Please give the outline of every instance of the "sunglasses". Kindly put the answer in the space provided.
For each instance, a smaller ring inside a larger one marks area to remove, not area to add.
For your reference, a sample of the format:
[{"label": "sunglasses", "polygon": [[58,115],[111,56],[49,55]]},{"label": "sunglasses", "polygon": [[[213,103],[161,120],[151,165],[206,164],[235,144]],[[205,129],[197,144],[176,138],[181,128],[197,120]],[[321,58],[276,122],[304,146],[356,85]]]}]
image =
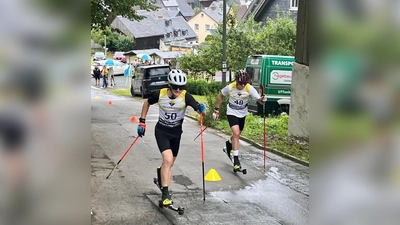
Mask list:
[{"label": "sunglasses", "polygon": [[174,90],[179,90],[177,89],[181,90],[184,90],[185,89],[185,85],[171,85],[171,88]]},{"label": "sunglasses", "polygon": [[239,85],[244,86],[248,83],[246,82],[238,82]]}]

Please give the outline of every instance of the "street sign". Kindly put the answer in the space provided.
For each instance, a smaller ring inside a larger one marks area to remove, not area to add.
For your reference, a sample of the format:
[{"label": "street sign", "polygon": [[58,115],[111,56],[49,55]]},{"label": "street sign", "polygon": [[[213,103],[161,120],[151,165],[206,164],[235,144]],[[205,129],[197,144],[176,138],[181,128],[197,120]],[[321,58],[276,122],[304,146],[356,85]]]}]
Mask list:
[{"label": "street sign", "polygon": [[222,64],[222,72],[226,72],[227,70],[227,68],[226,61],[223,61]]}]

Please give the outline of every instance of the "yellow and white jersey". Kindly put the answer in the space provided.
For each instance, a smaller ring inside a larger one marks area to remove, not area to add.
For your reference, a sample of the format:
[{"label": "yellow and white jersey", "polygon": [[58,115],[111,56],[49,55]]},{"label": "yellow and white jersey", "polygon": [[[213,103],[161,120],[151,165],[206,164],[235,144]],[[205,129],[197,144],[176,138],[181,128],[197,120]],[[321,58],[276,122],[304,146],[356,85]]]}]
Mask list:
[{"label": "yellow and white jersey", "polygon": [[156,126],[165,127],[168,131],[173,133],[177,132],[182,133],[182,125],[184,118],[187,106],[191,106],[196,112],[198,109],[199,103],[194,99],[192,95],[185,90],[183,90],[179,96],[175,98],[170,98],[168,95],[168,88],[165,88],[155,92],[149,97],[148,102],[151,105],[157,103],[159,104],[159,118],[158,122]]},{"label": "yellow and white jersey", "polygon": [[183,90],[180,95],[176,98],[174,99],[170,99],[168,95],[168,90],[169,89],[165,88],[161,90],[160,89],[159,101],[158,99],[159,109],[159,123],[164,126],[169,127],[176,127],[181,125],[185,115],[186,109],[186,104],[185,100],[186,90]]},{"label": "yellow and white jersey", "polygon": [[254,87],[247,83],[243,90],[240,90],[236,88],[236,82],[234,82],[224,87],[221,91],[221,93],[225,96],[229,95],[229,98],[227,108],[227,115],[232,115],[241,118],[247,115],[248,111],[248,105],[250,97],[254,98],[256,100],[260,98],[260,96]]}]

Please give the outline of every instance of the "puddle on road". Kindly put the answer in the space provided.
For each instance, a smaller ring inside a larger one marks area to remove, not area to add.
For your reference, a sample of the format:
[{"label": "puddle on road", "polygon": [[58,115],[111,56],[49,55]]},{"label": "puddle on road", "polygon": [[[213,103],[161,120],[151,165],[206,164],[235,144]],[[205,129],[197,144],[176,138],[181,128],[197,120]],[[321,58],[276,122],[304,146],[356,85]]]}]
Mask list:
[{"label": "puddle on road", "polygon": [[290,189],[289,187],[285,186],[278,182],[273,178],[268,178],[265,180],[259,180],[249,185],[242,189],[235,191],[225,191],[211,192],[210,195],[216,199],[227,204],[245,204],[256,205],[268,213],[275,218],[280,219],[284,219],[284,224],[307,224],[308,214],[308,198],[301,194]]},{"label": "puddle on road", "polygon": [[188,186],[192,185],[194,183],[190,180],[191,179],[187,177],[182,175],[174,175],[173,177],[172,175],[172,180],[176,183],[187,187]]},{"label": "puddle on road", "polygon": [[271,167],[267,173],[268,175],[274,178],[279,181],[281,178],[281,176],[278,172],[278,168],[274,167]]},{"label": "puddle on road", "polygon": [[[264,173],[266,177],[269,177],[274,179],[280,183],[290,188],[307,196],[309,196],[309,182],[308,173],[305,173],[301,170],[296,169],[286,165],[281,162],[274,160],[270,158],[267,158],[266,165],[266,172]],[[262,170],[264,166],[264,161],[262,155],[258,154],[244,154],[240,157],[249,162],[257,168]]]}]

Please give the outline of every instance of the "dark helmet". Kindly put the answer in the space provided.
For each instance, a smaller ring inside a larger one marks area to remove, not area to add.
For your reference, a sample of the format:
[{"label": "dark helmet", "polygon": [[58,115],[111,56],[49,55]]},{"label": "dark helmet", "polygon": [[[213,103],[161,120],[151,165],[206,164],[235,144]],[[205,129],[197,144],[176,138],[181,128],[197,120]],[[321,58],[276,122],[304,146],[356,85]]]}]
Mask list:
[{"label": "dark helmet", "polygon": [[235,80],[238,82],[244,83],[248,83],[250,81],[250,77],[248,73],[244,70],[238,70],[240,71],[236,72],[235,76]]}]

